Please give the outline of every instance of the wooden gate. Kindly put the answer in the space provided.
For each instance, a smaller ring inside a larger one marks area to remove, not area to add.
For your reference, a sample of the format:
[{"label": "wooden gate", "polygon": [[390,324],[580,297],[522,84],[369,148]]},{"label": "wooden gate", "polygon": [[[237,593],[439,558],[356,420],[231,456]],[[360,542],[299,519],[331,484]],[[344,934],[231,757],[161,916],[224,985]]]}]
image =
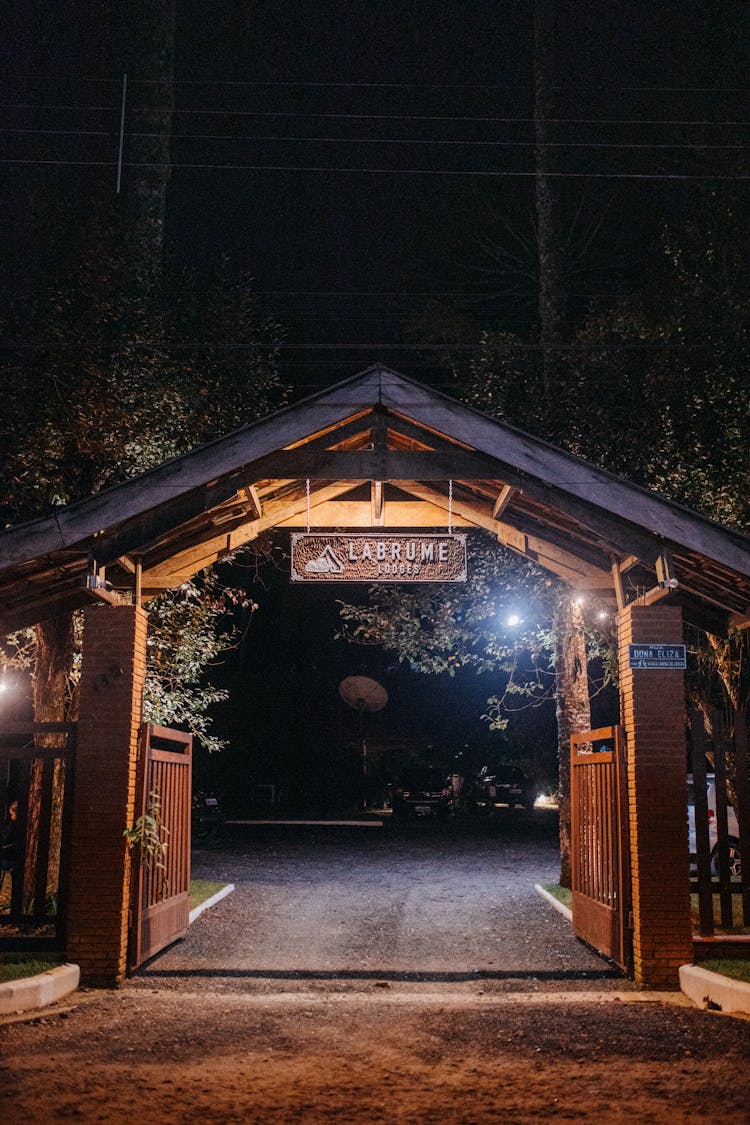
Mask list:
[{"label": "wooden gate", "polygon": [[573,927],[577,936],[601,952],[627,971],[631,960],[629,921],[630,903],[629,849],[626,778],[624,756],[624,735],[621,727],[607,727],[575,735],[571,739],[571,846]]},{"label": "wooden gate", "polygon": [[129,967],[131,971],[165,947],[187,934],[189,909],[192,746],[192,735],[145,723],[141,732],[136,811],[138,817],[153,817],[159,837],[166,845],[162,853],[151,855],[135,852],[132,883]]}]

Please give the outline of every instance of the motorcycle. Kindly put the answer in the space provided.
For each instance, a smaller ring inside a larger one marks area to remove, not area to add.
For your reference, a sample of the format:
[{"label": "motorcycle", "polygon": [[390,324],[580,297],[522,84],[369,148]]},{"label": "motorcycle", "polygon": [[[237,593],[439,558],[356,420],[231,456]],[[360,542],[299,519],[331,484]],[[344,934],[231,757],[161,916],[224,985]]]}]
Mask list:
[{"label": "motorcycle", "polygon": [[191,818],[191,832],[194,839],[205,840],[214,838],[220,834],[224,819],[219,799],[215,796],[199,791],[192,795]]}]

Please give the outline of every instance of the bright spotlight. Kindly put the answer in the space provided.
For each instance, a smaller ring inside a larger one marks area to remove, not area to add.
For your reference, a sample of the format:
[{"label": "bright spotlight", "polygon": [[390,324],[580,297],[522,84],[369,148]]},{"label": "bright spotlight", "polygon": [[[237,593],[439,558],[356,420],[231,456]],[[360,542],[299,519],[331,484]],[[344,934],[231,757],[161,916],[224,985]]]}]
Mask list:
[{"label": "bright spotlight", "polygon": [[598,614],[598,620],[603,621],[607,620],[609,616],[608,612],[605,610],[601,610]]},{"label": "bright spotlight", "polygon": [[517,627],[521,622],[521,618],[518,614],[514,613],[508,616],[507,621],[507,626],[511,628]]},{"label": "bright spotlight", "polygon": [[585,596],[579,593],[573,596],[573,604],[580,607],[585,604]]}]

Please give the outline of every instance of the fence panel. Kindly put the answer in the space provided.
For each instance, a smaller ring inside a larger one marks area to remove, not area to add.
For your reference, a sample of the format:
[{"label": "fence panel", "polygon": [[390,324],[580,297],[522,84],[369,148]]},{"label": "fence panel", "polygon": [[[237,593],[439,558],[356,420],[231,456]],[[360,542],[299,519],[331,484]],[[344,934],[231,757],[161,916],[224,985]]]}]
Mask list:
[{"label": "fence panel", "polygon": [[[732,932],[743,926],[750,926],[750,875],[747,857],[750,853],[750,781],[747,768],[747,734],[743,712],[734,713],[731,731],[718,711],[711,716],[709,733],[702,713],[694,712],[690,718],[692,761],[692,775],[689,779],[689,804],[688,808],[692,863],[695,873],[690,885],[698,900],[698,926],[701,937],[713,936],[718,923],[723,931]],[[734,905],[739,896],[740,904]]]},{"label": "fence panel", "polygon": [[0,733],[0,831],[3,843],[0,870],[0,949],[64,949],[66,940],[71,824],[74,777],[76,726],[71,723],[29,723],[9,724]]}]

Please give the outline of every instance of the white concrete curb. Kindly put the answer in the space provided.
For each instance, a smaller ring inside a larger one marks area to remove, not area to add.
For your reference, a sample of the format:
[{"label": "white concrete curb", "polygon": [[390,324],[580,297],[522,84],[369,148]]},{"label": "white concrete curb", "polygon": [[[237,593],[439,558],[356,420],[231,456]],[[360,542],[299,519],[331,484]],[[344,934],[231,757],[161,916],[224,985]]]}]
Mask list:
[{"label": "white concrete curb", "polygon": [[726,1013],[736,1012],[750,1016],[750,983],[736,980],[702,968],[696,965],[682,965],[679,970],[680,989],[700,1008],[715,1007]]},{"label": "white concrete curb", "polygon": [[72,964],[65,964],[38,975],[0,984],[0,1015],[9,1015],[50,1005],[64,998],[77,989],[80,977],[79,966]]},{"label": "white concrete curb", "polygon": [[535,883],[534,888],[539,895],[543,898],[568,920],[572,922],[572,911],[542,886]]},{"label": "white concrete curb", "polygon": [[221,888],[219,891],[189,912],[189,924],[191,924],[206,910],[220,901],[234,891],[235,885],[230,883]]}]

